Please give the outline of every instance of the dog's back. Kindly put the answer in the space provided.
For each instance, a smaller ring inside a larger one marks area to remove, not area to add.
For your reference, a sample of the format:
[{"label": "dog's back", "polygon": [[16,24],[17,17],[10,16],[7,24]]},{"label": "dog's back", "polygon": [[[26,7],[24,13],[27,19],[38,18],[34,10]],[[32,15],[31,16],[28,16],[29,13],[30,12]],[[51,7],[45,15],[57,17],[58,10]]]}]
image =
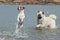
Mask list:
[{"label": "dog's back", "polygon": [[56,15],[51,14],[50,16],[49,14],[49,17],[55,20],[56,20],[57,16],[56,18]]}]

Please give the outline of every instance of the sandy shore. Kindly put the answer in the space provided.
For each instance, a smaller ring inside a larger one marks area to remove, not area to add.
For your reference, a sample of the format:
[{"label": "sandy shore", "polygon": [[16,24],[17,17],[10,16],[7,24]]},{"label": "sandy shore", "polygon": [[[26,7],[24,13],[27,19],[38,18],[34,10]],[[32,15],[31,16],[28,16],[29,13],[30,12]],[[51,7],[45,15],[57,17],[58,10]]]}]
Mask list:
[{"label": "sandy shore", "polygon": [[19,5],[20,4],[37,4],[41,5],[42,3],[42,5],[49,4],[60,4],[60,0],[0,0],[0,4],[15,4]]}]

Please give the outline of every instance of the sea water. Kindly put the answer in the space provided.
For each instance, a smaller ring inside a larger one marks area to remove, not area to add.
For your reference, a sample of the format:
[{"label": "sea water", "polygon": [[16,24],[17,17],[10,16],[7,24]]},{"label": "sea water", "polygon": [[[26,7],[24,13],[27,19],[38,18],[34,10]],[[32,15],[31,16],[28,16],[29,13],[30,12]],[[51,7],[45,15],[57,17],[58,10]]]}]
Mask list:
[{"label": "sea water", "polygon": [[[26,16],[24,20],[23,27],[24,28],[21,28],[19,33],[16,34],[14,33],[16,29],[17,21],[17,16],[19,12],[17,9],[19,5],[6,5],[2,4],[1,6],[0,4],[0,37],[1,39],[4,38],[4,40],[60,40],[60,5],[23,5],[25,8],[25,14]],[[56,24],[57,22],[57,28],[55,29],[50,29],[52,30],[48,29],[40,30],[36,30],[35,25],[36,27],[37,21],[37,11],[44,11],[46,16],[50,15],[51,14],[55,14],[57,17]],[[21,6],[21,5],[20,4],[20,6]]]}]

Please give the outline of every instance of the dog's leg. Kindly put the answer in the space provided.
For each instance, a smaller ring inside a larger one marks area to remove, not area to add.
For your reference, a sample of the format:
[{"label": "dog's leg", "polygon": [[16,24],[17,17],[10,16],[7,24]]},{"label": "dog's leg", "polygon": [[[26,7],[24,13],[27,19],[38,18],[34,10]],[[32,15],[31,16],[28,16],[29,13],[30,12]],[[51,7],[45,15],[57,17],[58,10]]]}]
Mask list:
[{"label": "dog's leg", "polygon": [[35,27],[44,27],[46,25],[44,24],[39,24]]},{"label": "dog's leg", "polygon": [[21,30],[19,29],[23,27],[23,22],[20,18],[19,20],[21,21],[17,23],[16,29],[16,33],[17,33]]},{"label": "dog's leg", "polygon": [[18,33],[20,28],[19,23],[18,21],[18,25],[17,23],[15,33]]},{"label": "dog's leg", "polygon": [[36,27],[40,27],[39,23],[37,26],[36,24]]}]

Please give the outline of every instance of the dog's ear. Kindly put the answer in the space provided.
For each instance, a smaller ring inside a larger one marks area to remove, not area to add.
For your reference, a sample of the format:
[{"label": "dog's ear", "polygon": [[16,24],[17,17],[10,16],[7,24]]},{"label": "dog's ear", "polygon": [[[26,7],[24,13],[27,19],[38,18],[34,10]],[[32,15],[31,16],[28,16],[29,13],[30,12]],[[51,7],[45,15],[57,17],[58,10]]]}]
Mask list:
[{"label": "dog's ear", "polygon": [[19,10],[19,8],[16,9]]},{"label": "dog's ear", "polygon": [[41,13],[44,14],[44,12]]},{"label": "dog's ear", "polygon": [[25,7],[22,8],[25,9]]},{"label": "dog's ear", "polygon": [[39,11],[38,12],[39,14]]}]

